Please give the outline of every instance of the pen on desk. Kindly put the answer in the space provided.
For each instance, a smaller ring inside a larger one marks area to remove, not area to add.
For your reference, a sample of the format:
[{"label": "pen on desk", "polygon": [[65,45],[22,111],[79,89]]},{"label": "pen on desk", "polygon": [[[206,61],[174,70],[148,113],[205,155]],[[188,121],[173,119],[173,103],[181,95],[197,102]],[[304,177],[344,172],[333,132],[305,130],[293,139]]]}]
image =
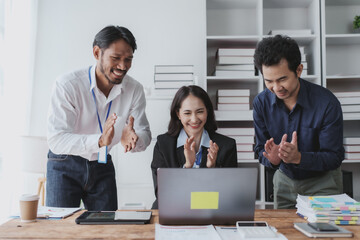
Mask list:
[{"label": "pen on desk", "polygon": [[297,213],[297,215],[306,220],[309,219],[307,217],[299,213]]},{"label": "pen on desk", "polygon": [[48,219],[49,217],[49,215],[39,215],[38,214],[37,219]]}]

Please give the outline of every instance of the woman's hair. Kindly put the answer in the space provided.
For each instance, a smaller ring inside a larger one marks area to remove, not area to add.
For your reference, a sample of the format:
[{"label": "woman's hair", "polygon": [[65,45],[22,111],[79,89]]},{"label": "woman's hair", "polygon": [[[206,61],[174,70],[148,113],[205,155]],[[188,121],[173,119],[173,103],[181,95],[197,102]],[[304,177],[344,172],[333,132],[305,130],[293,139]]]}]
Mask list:
[{"label": "woman's hair", "polygon": [[207,119],[204,127],[209,134],[214,133],[217,129],[217,125],[214,112],[213,106],[210,99],[208,95],[201,87],[194,85],[190,85],[188,86],[184,86],[179,89],[175,95],[174,99],[173,99],[170,111],[170,117],[171,117],[168,128],[168,134],[172,136],[177,136],[183,127],[181,122],[177,115],[184,99],[190,95],[190,94],[202,100],[206,108],[207,112]]}]

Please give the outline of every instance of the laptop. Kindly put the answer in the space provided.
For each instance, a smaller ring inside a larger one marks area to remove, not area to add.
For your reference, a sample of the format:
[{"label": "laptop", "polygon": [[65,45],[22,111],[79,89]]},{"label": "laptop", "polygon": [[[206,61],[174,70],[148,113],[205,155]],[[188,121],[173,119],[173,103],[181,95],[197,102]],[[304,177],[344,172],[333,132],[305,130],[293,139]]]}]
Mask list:
[{"label": "laptop", "polygon": [[249,221],[254,220],[254,215],[256,195],[258,168],[200,168],[196,169],[158,168],[158,190],[159,224],[184,224],[188,225],[195,224],[229,224],[233,225],[238,221]]}]

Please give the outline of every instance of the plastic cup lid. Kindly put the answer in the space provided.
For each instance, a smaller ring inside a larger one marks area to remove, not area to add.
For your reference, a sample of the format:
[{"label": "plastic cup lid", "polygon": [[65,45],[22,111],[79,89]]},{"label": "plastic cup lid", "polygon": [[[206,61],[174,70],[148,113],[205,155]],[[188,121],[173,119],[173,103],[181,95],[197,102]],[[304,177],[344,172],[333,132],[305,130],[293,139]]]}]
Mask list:
[{"label": "plastic cup lid", "polygon": [[20,197],[20,201],[30,201],[39,200],[39,196],[38,195],[30,194],[24,194]]}]

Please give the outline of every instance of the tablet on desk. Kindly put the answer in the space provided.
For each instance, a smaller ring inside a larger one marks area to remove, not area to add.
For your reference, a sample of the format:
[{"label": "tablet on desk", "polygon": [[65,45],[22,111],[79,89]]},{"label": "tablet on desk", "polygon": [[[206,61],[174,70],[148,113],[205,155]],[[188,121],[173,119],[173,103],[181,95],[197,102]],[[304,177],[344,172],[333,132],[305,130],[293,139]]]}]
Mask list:
[{"label": "tablet on desk", "polygon": [[93,225],[102,224],[144,224],[149,223],[151,218],[152,212],[150,211],[86,211],[78,217],[75,221],[78,224],[95,224]]}]

